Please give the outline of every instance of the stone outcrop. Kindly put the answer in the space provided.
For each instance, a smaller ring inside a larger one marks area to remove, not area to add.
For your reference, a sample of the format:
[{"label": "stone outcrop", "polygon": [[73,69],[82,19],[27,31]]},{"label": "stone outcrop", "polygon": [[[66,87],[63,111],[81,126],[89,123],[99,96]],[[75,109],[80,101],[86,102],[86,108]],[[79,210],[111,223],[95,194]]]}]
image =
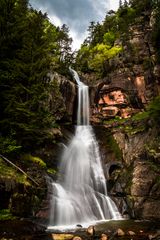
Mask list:
[{"label": "stone outcrop", "polygon": [[155,172],[147,162],[143,161],[144,162],[135,162],[133,172],[133,176],[131,188],[131,195],[133,198],[134,202],[135,216],[140,216],[145,219],[154,218],[160,219],[160,202],[159,198],[160,194],[160,186],[158,183],[158,178],[159,176],[158,171],[156,174]]},{"label": "stone outcrop", "polygon": [[[115,201],[121,210],[122,213],[127,214],[134,218],[143,219],[160,219],[160,202],[159,198],[160,192],[160,184],[159,180],[160,170],[159,145],[158,141],[153,144],[153,140],[156,135],[155,131],[143,131],[140,133],[130,134],[120,130],[113,134],[122,152],[123,158],[121,170],[117,172],[117,175],[115,175],[115,169],[109,177],[109,181],[113,181],[110,190],[110,194],[116,197]],[[154,145],[154,149],[152,149],[152,145]],[[147,146],[150,146],[150,151],[149,149]]]},{"label": "stone outcrop", "polygon": [[56,100],[54,95],[53,97],[51,92],[49,104],[52,111],[52,108],[55,108],[55,104],[59,106],[60,107],[56,107],[60,110],[53,114],[56,115],[57,119],[63,122],[66,121],[72,121],[72,120],[74,113],[75,110],[73,109],[75,108],[77,91],[76,84],[68,78],[57,73],[51,73],[47,76],[49,76],[52,83],[53,82],[55,81],[59,86],[59,90],[61,95],[61,98],[58,102],[57,99]]}]

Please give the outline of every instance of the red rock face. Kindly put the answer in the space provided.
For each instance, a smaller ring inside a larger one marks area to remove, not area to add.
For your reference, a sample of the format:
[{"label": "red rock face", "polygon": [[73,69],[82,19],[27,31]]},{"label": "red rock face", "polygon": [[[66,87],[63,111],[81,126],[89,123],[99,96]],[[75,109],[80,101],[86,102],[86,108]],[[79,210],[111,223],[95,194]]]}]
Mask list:
[{"label": "red rock face", "polygon": [[145,104],[147,103],[145,94],[146,90],[146,86],[144,76],[137,76],[135,79],[135,85],[138,92],[138,95],[144,105]]},{"label": "red rock face", "polygon": [[130,116],[130,108],[126,107],[128,106],[128,102],[126,94],[120,89],[117,90],[114,90],[109,92],[105,92],[105,90],[102,94],[101,92],[101,96],[98,101],[98,112],[102,114],[104,118],[105,117],[113,117],[117,115],[123,118],[126,118]]},{"label": "red rock face", "polygon": [[126,104],[127,102],[127,100],[125,94],[121,92],[123,91],[119,90],[116,90],[118,91],[112,91],[108,93],[104,93],[99,100],[98,104],[100,105],[103,104],[112,105],[110,106],[114,105],[121,104]]}]

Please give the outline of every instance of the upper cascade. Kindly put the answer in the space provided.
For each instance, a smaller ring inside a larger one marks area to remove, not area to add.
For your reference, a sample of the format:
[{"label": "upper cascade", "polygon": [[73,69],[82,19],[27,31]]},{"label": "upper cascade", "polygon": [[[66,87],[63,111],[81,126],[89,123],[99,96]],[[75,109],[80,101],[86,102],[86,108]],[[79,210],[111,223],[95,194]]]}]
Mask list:
[{"label": "upper cascade", "polygon": [[76,81],[78,85],[78,103],[77,120],[77,125],[89,125],[89,109],[90,109],[89,105],[89,101],[88,86],[81,82],[77,72],[71,68],[69,68],[70,72],[72,73],[74,78]]}]

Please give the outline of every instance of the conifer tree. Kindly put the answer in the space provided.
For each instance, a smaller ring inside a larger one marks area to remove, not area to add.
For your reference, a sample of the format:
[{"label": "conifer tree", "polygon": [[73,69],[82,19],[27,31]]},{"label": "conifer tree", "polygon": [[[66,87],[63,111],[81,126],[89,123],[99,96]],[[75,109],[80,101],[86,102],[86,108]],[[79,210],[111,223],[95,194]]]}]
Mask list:
[{"label": "conifer tree", "polygon": [[119,7],[120,9],[123,5],[122,0],[119,0]]},{"label": "conifer tree", "polygon": [[[0,3],[0,11],[1,15],[0,20],[0,31],[1,29],[0,42],[1,46],[0,51],[0,99],[1,103],[0,108],[1,112],[0,121],[0,139],[10,139],[8,142],[21,145],[24,151],[31,146],[38,145],[48,138],[46,130],[52,127],[57,118],[56,113],[63,107],[58,104],[58,99],[61,98],[56,81],[51,83],[46,74],[50,72],[51,66],[58,69],[60,64],[58,61],[62,51],[66,59],[67,49],[64,50],[65,44],[61,46],[57,44],[58,39],[63,41],[64,37],[59,35],[63,32],[48,22],[47,15],[27,7],[29,3],[25,0],[2,0]],[[49,99],[51,91],[57,103],[50,110]],[[65,39],[66,43],[69,39]],[[67,38],[67,32],[65,36]],[[69,43],[67,47],[69,48]]]}]

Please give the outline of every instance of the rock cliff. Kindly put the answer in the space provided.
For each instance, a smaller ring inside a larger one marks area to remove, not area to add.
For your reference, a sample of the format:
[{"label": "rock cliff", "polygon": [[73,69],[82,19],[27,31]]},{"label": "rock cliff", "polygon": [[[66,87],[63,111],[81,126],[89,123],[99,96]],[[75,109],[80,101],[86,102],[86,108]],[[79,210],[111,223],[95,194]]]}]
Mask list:
[{"label": "rock cliff", "polygon": [[[129,206],[132,211],[132,217],[144,219],[149,219],[160,218],[160,200],[159,202],[160,186],[159,178],[160,170],[160,166],[159,141],[157,137],[157,133],[153,130],[149,129],[135,134],[130,134],[125,132],[117,131],[114,136],[123,154],[123,168],[119,176],[118,184],[122,185],[121,186],[120,191],[123,197],[125,195],[125,199]],[[114,190],[116,191],[116,187]]]},{"label": "rock cliff", "polygon": [[159,94],[160,74],[160,66],[156,60],[156,52],[153,46],[152,39],[153,15],[150,11],[146,11],[136,18],[134,24],[130,24],[127,34],[126,33],[116,40],[114,44],[116,46],[122,46],[123,51],[113,58],[109,60],[106,60],[104,68],[105,68],[106,74],[103,79],[99,79],[94,73],[90,74],[82,74],[83,77],[90,86],[91,84],[91,104],[93,121],[101,123],[96,119],[103,120],[111,117],[118,116],[126,118],[132,115],[136,112],[143,110],[153,98]]}]

